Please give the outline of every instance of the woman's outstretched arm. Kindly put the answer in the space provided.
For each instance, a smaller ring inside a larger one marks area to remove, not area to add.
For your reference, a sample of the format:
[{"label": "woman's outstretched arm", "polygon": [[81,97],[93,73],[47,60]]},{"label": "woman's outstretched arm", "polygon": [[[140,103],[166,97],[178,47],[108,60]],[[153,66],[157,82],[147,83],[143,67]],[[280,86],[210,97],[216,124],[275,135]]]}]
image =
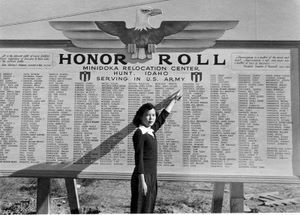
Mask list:
[{"label": "woman's outstretched arm", "polygon": [[172,109],[176,101],[178,101],[182,96],[180,91],[177,92],[177,93],[167,100],[169,100],[169,101],[167,105],[157,118],[153,126],[151,127],[155,133],[162,125],[163,125],[165,121]]}]

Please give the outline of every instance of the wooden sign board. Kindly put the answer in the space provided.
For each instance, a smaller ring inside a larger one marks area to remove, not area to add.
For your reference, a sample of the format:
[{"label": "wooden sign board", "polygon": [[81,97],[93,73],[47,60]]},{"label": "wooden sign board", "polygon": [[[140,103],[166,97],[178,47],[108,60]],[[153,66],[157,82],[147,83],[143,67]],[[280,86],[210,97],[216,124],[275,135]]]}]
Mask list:
[{"label": "wooden sign board", "polygon": [[140,105],[149,101],[161,108],[168,97],[181,88],[183,99],[176,104],[166,123],[157,134],[159,146],[158,163],[159,178],[166,180],[206,181],[299,183],[300,168],[299,119],[299,55],[297,46],[284,48],[280,47],[219,47],[199,52],[163,52],[155,53],[150,60],[132,60],[124,51],[110,52],[90,50],[85,51],[73,48],[66,48],[60,44],[25,47],[15,46],[11,47],[2,44],[0,51],[0,115],[1,119],[0,134],[0,176],[6,176],[129,179],[134,167],[134,155],[132,136],[135,128],[131,123],[133,116]]}]

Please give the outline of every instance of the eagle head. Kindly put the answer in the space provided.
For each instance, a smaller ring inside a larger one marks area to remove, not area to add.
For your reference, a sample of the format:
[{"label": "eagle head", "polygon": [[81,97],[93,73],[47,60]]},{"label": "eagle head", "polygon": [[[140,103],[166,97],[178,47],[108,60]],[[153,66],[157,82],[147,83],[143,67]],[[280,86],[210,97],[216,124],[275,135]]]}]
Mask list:
[{"label": "eagle head", "polygon": [[145,6],[137,9],[136,13],[136,17],[135,30],[140,30],[138,31],[146,30],[150,28],[151,29],[152,27],[149,22],[149,17],[157,15],[162,14],[162,11],[159,9],[155,9],[151,7],[147,6]]}]

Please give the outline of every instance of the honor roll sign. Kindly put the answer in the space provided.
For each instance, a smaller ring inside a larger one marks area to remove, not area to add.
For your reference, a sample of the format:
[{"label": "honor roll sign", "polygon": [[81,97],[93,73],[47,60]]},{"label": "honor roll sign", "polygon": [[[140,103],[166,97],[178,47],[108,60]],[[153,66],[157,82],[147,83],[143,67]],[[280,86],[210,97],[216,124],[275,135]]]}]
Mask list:
[{"label": "honor roll sign", "polygon": [[140,105],[147,102],[155,103],[159,110],[170,96],[181,88],[183,95],[182,100],[177,103],[167,121],[157,134],[159,146],[158,165],[160,179],[187,180],[199,180],[264,181],[269,180],[285,182],[296,181],[299,174],[299,86],[297,54],[293,49],[211,49],[201,52],[152,53],[151,59],[143,60],[133,60],[125,54],[66,51],[58,48],[0,48],[0,120],[0,172],[2,176],[32,176],[110,178],[129,178],[134,168],[134,155],[132,135],[135,128],[131,123],[133,116]]}]

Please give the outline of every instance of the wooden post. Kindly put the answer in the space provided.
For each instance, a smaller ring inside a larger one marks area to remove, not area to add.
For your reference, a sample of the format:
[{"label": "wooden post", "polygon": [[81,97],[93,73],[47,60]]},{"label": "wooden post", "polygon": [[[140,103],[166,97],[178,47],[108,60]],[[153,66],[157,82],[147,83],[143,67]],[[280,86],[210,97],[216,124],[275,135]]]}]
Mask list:
[{"label": "wooden post", "polygon": [[243,213],[244,211],[244,187],[243,183],[239,183],[235,182],[236,183],[230,183],[230,212],[233,213]]},{"label": "wooden post", "polygon": [[211,213],[220,213],[222,212],[222,208],[224,192],[225,183],[223,182],[215,182],[214,185],[213,196],[212,200],[212,204]]},{"label": "wooden post", "polygon": [[70,206],[70,210],[71,214],[79,214],[80,212],[80,208],[78,195],[77,188],[76,179],[69,178],[65,178],[65,184],[67,189],[69,205]]},{"label": "wooden post", "polygon": [[38,178],[37,187],[37,214],[50,214],[50,178]]}]

